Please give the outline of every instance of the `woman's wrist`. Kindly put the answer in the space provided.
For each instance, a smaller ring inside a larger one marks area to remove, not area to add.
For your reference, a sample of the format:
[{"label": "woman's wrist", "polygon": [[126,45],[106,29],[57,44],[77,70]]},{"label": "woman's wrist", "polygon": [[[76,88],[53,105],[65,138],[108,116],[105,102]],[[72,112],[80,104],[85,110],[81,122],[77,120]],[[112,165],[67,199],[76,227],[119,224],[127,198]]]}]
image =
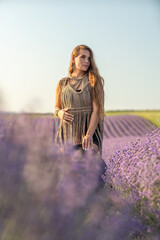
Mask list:
[{"label": "woman's wrist", "polygon": [[88,136],[93,137],[93,135],[89,133],[86,133],[86,136],[90,137]]},{"label": "woman's wrist", "polygon": [[60,108],[56,108],[54,113],[55,117],[59,117],[58,114],[61,109]]}]

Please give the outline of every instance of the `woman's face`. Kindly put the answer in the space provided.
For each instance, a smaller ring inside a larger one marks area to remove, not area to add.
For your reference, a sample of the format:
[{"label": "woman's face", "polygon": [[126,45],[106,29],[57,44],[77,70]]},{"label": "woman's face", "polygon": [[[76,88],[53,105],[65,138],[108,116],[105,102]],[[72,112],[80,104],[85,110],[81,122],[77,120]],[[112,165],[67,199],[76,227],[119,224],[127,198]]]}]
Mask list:
[{"label": "woman's face", "polygon": [[75,57],[73,61],[75,65],[75,70],[86,71],[87,71],[90,64],[90,52],[88,50],[80,49],[79,55],[76,57]]}]

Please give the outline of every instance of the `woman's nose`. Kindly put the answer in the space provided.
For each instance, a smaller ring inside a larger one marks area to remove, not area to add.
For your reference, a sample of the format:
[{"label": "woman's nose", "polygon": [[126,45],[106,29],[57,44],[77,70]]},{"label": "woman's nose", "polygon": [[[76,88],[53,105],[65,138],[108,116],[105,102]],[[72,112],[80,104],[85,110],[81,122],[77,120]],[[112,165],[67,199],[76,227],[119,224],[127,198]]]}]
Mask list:
[{"label": "woman's nose", "polygon": [[85,63],[89,64],[87,63],[89,63],[89,59],[86,58],[85,61]]}]

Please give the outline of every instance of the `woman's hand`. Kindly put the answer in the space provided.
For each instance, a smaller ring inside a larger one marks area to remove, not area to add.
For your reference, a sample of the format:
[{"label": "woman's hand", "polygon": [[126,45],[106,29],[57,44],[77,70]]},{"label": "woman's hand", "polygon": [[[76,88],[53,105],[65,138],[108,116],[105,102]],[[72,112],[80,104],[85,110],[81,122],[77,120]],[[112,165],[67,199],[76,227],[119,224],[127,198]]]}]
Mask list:
[{"label": "woman's hand", "polygon": [[86,150],[90,150],[88,149],[93,148],[93,137],[91,135],[87,135],[83,138],[82,143],[82,148]]},{"label": "woman's hand", "polygon": [[73,115],[69,113],[66,112],[70,109],[69,108],[65,108],[61,110],[58,112],[59,119],[60,118],[67,123],[71,125],[70,120],[72,122],[74,119],[74,115]]}]

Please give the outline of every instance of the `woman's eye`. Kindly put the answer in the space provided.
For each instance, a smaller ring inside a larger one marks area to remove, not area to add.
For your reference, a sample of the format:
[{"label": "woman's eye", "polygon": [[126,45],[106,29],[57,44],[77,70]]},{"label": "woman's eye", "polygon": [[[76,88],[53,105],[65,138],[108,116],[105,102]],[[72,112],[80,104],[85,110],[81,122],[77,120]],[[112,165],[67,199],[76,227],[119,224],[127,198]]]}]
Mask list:
[{"label": "woman's eye", "polygon": [[[84,59],[88,57],[84,56],[86,55],[82,55],[81,58],[85,58]],[[90,63],[90,56],[88,59]]]}]

